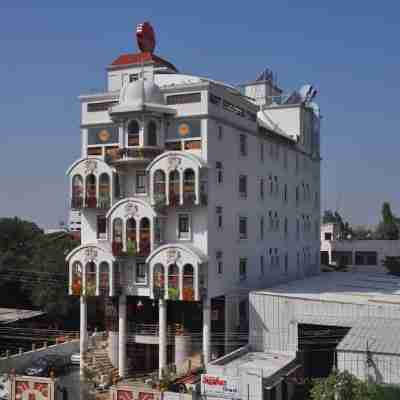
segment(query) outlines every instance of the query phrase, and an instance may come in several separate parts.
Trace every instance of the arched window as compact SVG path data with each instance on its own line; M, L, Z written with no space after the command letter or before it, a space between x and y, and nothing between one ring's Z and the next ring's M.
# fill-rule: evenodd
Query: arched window
M176 205L180 202L180 198L179 192L180 193L179 187L180 185L179 172L176 170L170 172L169 179L169 201L170 205Z
M132 217L126 221L126 230L127 250L128 254L132 256L136 254L136 220Z
M108 174L106 173L102 173L99 178L99 207L105 209L109 208L111 203L110 198L111 189L110 184L110 178Z
M71 287L72 291L72 295L75 295L80 296L82 293L82 265L79 261L75 261L72 265L72 282Z
M121 255L123 246L123 239L122 235L123 229L123 223L121 219L120 218L116 218L113 222L112 237L112 251L114 256L118 256Z
M96 267L95 263L91 261L86 264L86 280L85 295L88 296L95 296L96 294Z
M288 219L289 218L285 217L284 224L284 237L287 238L288 236Z
M142 255L148 255L150 252L150 222L148 218L145 217L141 219L140 224L140 235L139 239L140 253Z
M86 178L86 207L91 208L96 208L97 206L96 193L96 176L93 174L89 174Z
M185 204L186 203L194 203L195 199L195 172L191 169L186 169L184 172L183 196Z
M163 265L159 264L158 264L154 266L153 275L153 292L154 298L164 298L165 282L165 276L164 269Z
M128 146L139 146L139 136L140 128L139 123L135 120L133 120L129 122L128 127Z
M79 209L83 207L83 179L81 175L74 175L72 179L72 195L71 208L75 209Z
M180 296L179 287L179 269L177 265L173 264L169 266L168 273L168 296L169 300L179 300Z
M183 291L182 296L184 301L194 301L195 299L194 284L194 269L192 265L190 264L186 264L183 268Z
M157 146L157 126L155 122L154 121L150 121L147 126L147 138L148 146Z
M154 174L153 178L154 182L154 198L156 203L164 203L165 201L165 191L166 179L164 171L160 170L157 170Z
M99 291L101 296L109 296L110 292L109 277L109 266L107 262L102 262L99 267L100 271L100 284Z

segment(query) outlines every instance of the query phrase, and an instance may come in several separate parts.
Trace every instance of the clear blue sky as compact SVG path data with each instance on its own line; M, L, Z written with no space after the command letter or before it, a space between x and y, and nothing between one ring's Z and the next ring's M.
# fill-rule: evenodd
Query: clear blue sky
M263 68L268 67L274 70L282 87L288 90L297 88L304 83L312 83L320 89L318 98L324 117L322 128L322 208L338 208L354 224L378 222L382 200L390 201L394 211L400 214L399 167L399 82L400 60L398 41L400 34L399 22L400 6L399 2L319 1L258 1L236 2L203 0L199 2L163 1L144 2L130 1L41 1L2 0L0 7L0 100L1 189L0 216L16 215L31 219L46 227L55 226L65 215L68 196L65 171L72 161L79 157L79 105L77 96L91 88L104 88L105 68L119 53L137 51L133 33L137 23L150 20L155 28L158 40L156 53L174 63L181 71L210 77L235 84L255 78Z

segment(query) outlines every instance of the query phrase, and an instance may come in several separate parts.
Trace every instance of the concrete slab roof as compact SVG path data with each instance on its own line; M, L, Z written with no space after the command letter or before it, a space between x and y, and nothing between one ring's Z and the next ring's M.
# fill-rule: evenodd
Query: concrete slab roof
M38 316L45 314L41 311L24 310L20 309L0 308L0 324L7 324L21 320L25 319L29 319Z

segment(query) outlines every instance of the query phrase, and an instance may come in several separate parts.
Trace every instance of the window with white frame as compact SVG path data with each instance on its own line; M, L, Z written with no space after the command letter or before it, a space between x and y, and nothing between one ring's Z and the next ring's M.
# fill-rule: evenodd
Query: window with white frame
M265 266L264 255L260 255L260 272L261 276L264 276L264 270Z
M222 162L218 161L216 163L216 176L217 184L222 184L223 182L223 166Z
M264 216L261 216L260 221L260 240L264 240Z
M240 258L239 263L239 278L241 281L246 280L247 276L247 258Z
M247 136L244 134L240 134L239 138L240 144L240 155L243 156L247 156Z
M138 170L137 172L136 170L136 193L139 194L145 194L146 192L146 171L142 170Z
M136 263L135 270L135 283L138 284L146 284L147 282L147 267L146 263Z
M222 126L218 126L218 132L217 136L219 141L222 141L223 137L223 128Z
M221 250L217 250L216 253L216 258L217 272L219 275L223 273L223 252Z
M247 198L247 176L245 175L240 175L239 178L239 194L241 198Z
M264 185L265 187L264 182L264 178L261 178L260 181L260 198L261 200L264 199L264 192L265 190Z
M264 162L264 144L262 140L260 143L260 161L263 162Z
M240 216L239 219L239 239L246 239L248 238L247 225L247 217Z
M180 213L182 214L178 214L178 239L183 240L190 240L191 236L191 229L190 224L191 226L191 221L190 214L184 213Z
M217 227L218 229L222 229L223 227L223 207L221 206L216 206L216 213Z

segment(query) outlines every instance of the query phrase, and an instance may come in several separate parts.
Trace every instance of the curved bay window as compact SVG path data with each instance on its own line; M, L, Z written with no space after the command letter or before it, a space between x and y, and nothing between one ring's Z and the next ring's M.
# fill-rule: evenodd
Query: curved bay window
M71 287L72 291L72 295L75 295L80 296L82 293L82 265L79 261L75 261L72 265L72 283Z
M165 284L165 277L164 266L160 264L158 264L154 267L153 274L153 294L155 299L160 298L164 298Z
M104 173L100 175L99 180L99 208L106 209L110 207L111 202L110 195L111 191L110 178L108 174Z
M88 174L86 178L86 207L91 208L96 208L97 206L96 193L96 179L95 175L91 174Z
M129 122L128 127L128 146L139 146L139 136L140 128L139 123L135 120L133 120Z
M194 269L192 265L190 264L186 264L183 268L183 291L182 296L184 301L194 301L195 297L194 286Z
M187 169L184 171L183 186L183 197L184 203L188 203L193 204L195 201L196 196L195 193L195 172L191 169Z
M86 265L86 274L85 295L87 296L95 296L96 294L96 266L94 262L88 262Z
M150 243L150 222L148 218L142 218L140 222L140 232L139 241L140 251L140 255L145 256L149 254L151 249Z
M136 255L136 221L135 219L131 217L126 222L126 234L127 246L126 244L127 249L127 253L132 256Z
M118 256L122 255L123 243L123 233L122 235L123 227L123 223L121 219L120 218L116 218L113 222L112 233L112 252L114 256Z
M100 273L99 282L100 280L99 292L101 296L109 296L110 291L109 278L109 266L107 262L102 262L99 267Z
M179 196L180 191L179 189L180 185L179 172L176 170L170 172L169 179L169 204L173 206L175 206L179 204L180 200L180 194Z
M154 199L155 203L160 205L165 203L166 177L164 171L160 170L157 170L154 174L153 178L154 182L154 189L153 187L154 195Z
M168 296L169 300L179 300L180 295L179 288L179 269L177 265L173 264L169 266L168 271Z
M157 126L155 122L154 121L150 121L147 126L147 138L148 146L157 146Z
M79 209L83 207L83 189L84 191L83 179L81 175L74 175L72 179L72 195L71 208L75 209Z

